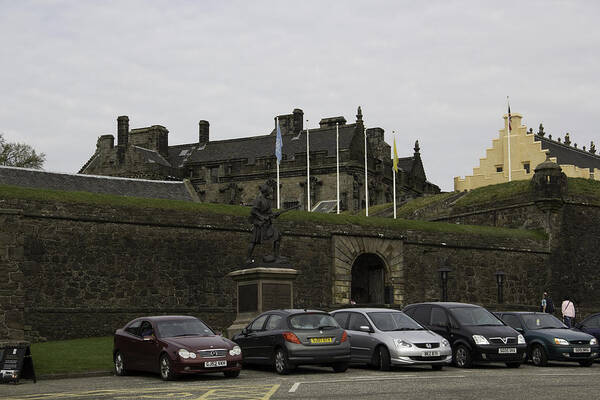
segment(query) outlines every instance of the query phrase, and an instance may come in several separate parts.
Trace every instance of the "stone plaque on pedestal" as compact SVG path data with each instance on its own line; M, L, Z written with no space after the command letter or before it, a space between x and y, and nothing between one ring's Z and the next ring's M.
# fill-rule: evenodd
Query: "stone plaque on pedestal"
M298 273L295 269L287 268L256 267L254 268L244 269L235 271L228 274L236 283L237 297L237 314L236 319L233 323L227 330L227 336L230 338L236 333L240 332L253 319L262 312L274 309L284 309L293 308L293 281L296 277Z

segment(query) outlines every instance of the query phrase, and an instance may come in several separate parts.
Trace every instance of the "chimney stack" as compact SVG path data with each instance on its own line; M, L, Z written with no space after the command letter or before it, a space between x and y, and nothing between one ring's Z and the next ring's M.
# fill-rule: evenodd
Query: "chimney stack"
M200 145L205 144L209 142L209 122L205 120L200 120L199 123L199 143Z
M117 128L118 142L118 146L127 147L128 142L129 126L129 120L128 116L119 116L117 119Z

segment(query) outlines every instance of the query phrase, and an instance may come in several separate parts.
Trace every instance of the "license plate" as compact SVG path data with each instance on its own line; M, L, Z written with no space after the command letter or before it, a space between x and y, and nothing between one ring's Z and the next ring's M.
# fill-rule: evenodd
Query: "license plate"
M227 361L225 360L221 360L219 361L206 361L204 364L205 368L218 367L226 367L227 365Z
M440 352L438 351L424 351L422 354L423 357L433 357L440 356Z
M591 348L574 348L573 351L575 353L584 353L591 352Z
M499 348L498 350L499 354L513 354L517 353L517 349L515 348Z
M316 344L333 343L333 337L321 337L319 338L309 338L310 343L312 344Z

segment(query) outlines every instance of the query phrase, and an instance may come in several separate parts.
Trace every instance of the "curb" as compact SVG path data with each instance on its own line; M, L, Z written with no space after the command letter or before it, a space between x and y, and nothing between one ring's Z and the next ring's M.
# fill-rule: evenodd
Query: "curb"
M50 380L59 379L80 378L95 377L106 376L110 376L114 375L113 371L91 371L87 372L72 372L52 374L46 374L37 376L37 380Z

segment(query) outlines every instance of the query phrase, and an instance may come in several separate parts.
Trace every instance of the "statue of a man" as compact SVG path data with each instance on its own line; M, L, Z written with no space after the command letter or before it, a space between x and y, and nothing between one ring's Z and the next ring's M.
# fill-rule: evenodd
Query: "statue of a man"
M254 201L249 220L253 225L252 236L248 251L247 263L253 263L252 254L256 245L260 244L264 241L273 241L273 254L265 257L263 261L268 262L272 262L281 260L280 253L280 245L281 235L277 228L273 225L273 219L278 217L281 213L273 213L271 206L271 196L272 192L270 186L266 184L262 184L259 188L259 193Z

